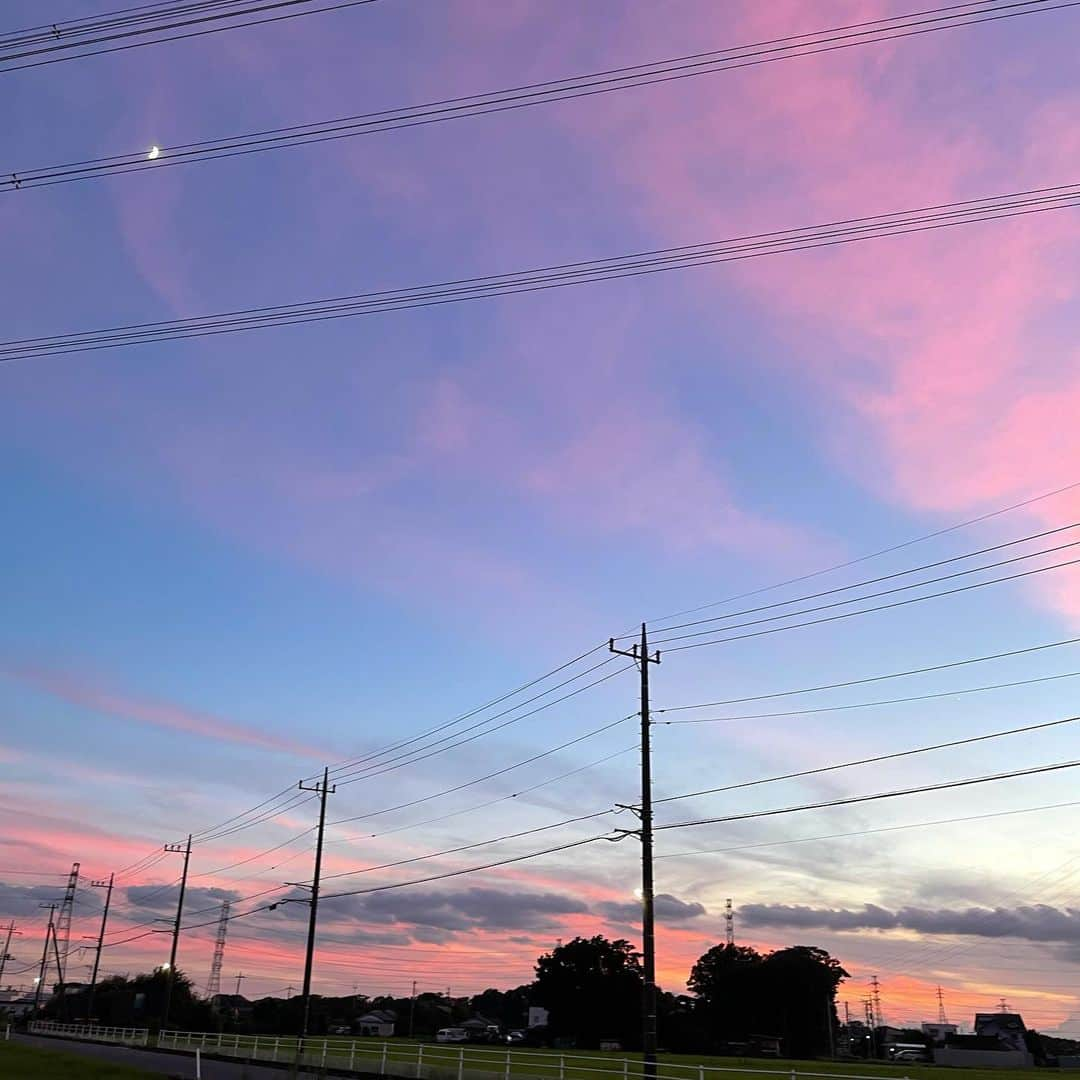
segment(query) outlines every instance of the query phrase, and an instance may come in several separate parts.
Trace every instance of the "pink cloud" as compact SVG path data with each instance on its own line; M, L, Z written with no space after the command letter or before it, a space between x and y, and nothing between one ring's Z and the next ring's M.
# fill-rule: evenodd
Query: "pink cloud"
M3 670L5 674L56 698L95 712L132 722L270 751L290 754L321 761L328 759L328 752L238 724L212 714L194 710L175 703L133 695L106 686L98 680L93 680L66 672L26 665L8 665Z
M1080 224L1074 210L806 254L781 256L683 276L686 288L706 313L717 288L735 285L789 343L785 366L822 402L823 438L839 465L877 494L920 511L953 515L977 512L1074 480L1080 472L1080 428L1068 421L1080 403L1080 356L1066 313L1075 300ZM715 237L891 210L1068 180L1080 142L1075 100L1047 98L1019 65L1009 86L1011 108L1022 102L1014 142L992 138L975 117L927 126L924 65L956 64L973 39L959 34L927 42L861 50L698 81L693 91L672 89L646 109L633 95L614 96L586 132L572 115L565 122L597 147L597 161L614 159L639 213L666 242ZM820 7L793 0L780 5L742 5L735 20L704 5L695 33L715 42L750 40L820 23ZM1080 576L1058 574L1035 593L1056 610L1080 619ZM1033 507L1037 522L1056 522L1080 509L1080 495ZM869 17L864 4L830 8L830 21L844 22L845 11ZM624 26L625 42L641 35L633 19ZM676 49L677 25L670 45L656 41L653 52Z

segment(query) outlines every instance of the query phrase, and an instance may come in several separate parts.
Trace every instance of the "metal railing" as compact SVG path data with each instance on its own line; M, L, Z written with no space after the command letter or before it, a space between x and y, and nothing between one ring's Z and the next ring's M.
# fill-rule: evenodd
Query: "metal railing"
M126 1045L147 1046L149 1042L149 1028L125 1028L86 1024L69 1024L45 1021L32 1021L29 1025L29 1033L87 1041L117 1043Z
M426 1044L387 1042L368 1038L306 1038L298 1055L295 1036L242 1035L195 1032L160 1031L157 1046L168 1049L206 1052L253 1061L294 1062L306 1066L331 1067L412 1080L645 1080L641 1058L617 1057L609 1053L587 1054L525 1049L519 1050L446 1044ZM762 1065L724 1065L684 1064L662 1059L657 1065L657 1080L729 1080L730 1074L798 1080L882 1080L882 1076L807 1071Z

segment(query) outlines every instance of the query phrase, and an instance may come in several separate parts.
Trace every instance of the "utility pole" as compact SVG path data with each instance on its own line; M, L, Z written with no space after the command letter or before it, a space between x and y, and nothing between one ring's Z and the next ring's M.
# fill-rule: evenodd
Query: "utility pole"
M49 910L49 916L39 971L39 975L35 981L36 987L32 1015L35 1019L38 1014L42 988L44 983L50 940L53 934L54 927L53 920L57 904L41 905L43 908L47 906Z
M5 945L3 950L0 954L0 989L2 989L3 983L3 974L8 960L13 958L9 952L12 936L16 933L14 920L12 920L8 926Z
M167 1025L175 979L176 960L188 871L191 850L192 838L190 833L185 844L166 844L163 849L169 853L182 853L184 858L180 889L178 900L177 911L172 933L172 940L165 995L160 1028L164 1029Z
M87 1004L87 1022L93 1022L93 1005L101 955L102 952L114 881L114 874L111 873L108 882L101 880L91 882L91 886L97 888L106 888L106 897L104 905L101 925L97 943Z
M727 898L724 913L726 945L730 948L734 946L735 942L734 927L734 917L733 902L732 898Z
M412 989L410 1001L409 1026L408 1030L410 1039L414 1034L415 1009L416 1003L417 980L412 980Z
M302 781L298 784L299 790L317 792L320 797L320 808L314 870L310 904L309 923L302 994L303 998L302 1025L297 1043L297 1063L301 1062L303 1042L308 1033L310 1018L310 991L317 923L317 912L319 896L327 795L336 791L336 786L329 786L328 767L324 771L322 782L306 787Z
M642 1014L643 1080L655 1080L657 1069L657 1018L655 968L655 941L651 759L651 726L649 684L649 664L660 663L660 652L649 655L646 623L642 623L640 643L636 643L629 652L615 648L615 639L608 640L610 652L632 658L638 664L640 672L641 766L641 803L637 809L641 826L639 832L642 848L642 941L643 975Z
M236 980L236 989L235 993L238 998L240 995L241 981L248 977L242 973L238 973Z

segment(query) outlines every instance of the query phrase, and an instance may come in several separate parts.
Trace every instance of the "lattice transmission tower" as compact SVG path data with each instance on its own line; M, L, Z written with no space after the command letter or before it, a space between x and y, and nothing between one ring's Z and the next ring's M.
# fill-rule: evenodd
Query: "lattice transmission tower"
M207 984L207 995L211 999L220 993L220 984L231 902L227 899L223 901L219 920L214 949L211 968Z
M59 975L61 983L65 982L66 971L70 944L70 934L73 911L80 873L80 862L74 862L70 873L54 931L58 945L58 950L60 958L60 968Z

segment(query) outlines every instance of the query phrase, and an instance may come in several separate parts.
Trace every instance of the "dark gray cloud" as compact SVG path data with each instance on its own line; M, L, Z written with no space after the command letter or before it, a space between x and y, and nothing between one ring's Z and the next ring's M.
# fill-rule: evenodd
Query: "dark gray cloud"
M47 921L47 912L41 909L41 904L61 903L64 893L64 884L50 885L25 885L0 882L0 910L5 916L35 919L40 918L43 926ZM76 895L76 914L98 913L101 909L101 900L87 888Z
M127 887L124 893L129 904L143 912L159 912L174 913L179 899L179 886L140 885ZM187 916L202 908L218 908L223 900L237 901L242 894L232 890L189 886L186 891L184 909ZM212 918L213 912L208 911L202 914Z
M427 931L467 931L476 929L525 930L546 928L555 925L556 916L585 913L589 910L584 902L565 895L547 892L516 892L479 887L436 893L411 893L394 891L358 896L334 902L334 911L363 924L405 924L419 928L415 934Z
M750 904L740 906L738 914L741 924L746 927L765 926L842 931L903 929L929 934L942 934L994 938L1017 938L1040 942L1080 943L1080 909L1035 905L1012 908L996 907L974 907L947 909L908 906L891 910L871 904L855 909L813 908L809 906Z
M656 919L661 922L672 923L686 921L707 914L705 907L697 902L688 902L670 894L657 894L654 899L654 907ZM639 901L630 902L604 902L597 905L597 912L616 923L639 923L641 916L641 905Z

